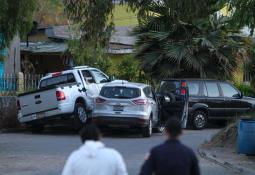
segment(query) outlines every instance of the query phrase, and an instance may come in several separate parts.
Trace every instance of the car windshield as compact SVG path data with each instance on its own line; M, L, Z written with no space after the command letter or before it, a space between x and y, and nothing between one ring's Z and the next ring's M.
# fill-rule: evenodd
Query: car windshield
M130 99L139 97L140 95L141 97L141 90L137 88L129 87L103 87L100 93L101 96L108 98L126 99Z

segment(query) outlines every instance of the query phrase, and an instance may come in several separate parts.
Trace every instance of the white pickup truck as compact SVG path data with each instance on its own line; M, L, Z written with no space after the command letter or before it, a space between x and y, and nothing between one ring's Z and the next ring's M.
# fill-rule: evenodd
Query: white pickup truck
M93 104L94 98L99 94L100 90L105 83L112 81L112 79L100 70L86 66L79 66L72 69L61 72L51 73L44 77L40 80L38 90L31 92L20 94L18 97L17 105L18 109L18 120L34 131L41 131L46 124L56 124L67 123L75 125L80 125L83 123L85 123L89 115L93 108Z

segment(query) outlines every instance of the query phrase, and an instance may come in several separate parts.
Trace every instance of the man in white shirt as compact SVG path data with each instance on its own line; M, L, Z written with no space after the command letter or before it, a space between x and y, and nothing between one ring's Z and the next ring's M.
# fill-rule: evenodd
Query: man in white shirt
M67 161L63 170L62 175L128 175L125 164L122 157L119 152L113 149L107 148L104 145L100 140L101 135L99 129L93 124L88 124L81 130L80 135L83 145L77 150L72 153L69 157Z

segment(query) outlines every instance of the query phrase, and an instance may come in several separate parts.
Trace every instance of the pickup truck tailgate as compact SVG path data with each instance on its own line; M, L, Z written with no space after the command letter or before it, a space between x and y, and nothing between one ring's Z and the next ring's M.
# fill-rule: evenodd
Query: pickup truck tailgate
M57 109L58 107L58 102L56 96L56 89L54 88L52 89L44 90L40 90L32 92L19 95L19 100L21 108L21 112L23 116L31 115L32 114L45 112L51 110Z

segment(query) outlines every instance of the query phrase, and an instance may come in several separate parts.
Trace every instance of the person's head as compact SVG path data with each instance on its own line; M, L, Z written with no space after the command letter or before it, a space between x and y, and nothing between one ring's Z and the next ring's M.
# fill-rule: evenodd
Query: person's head
M80 136L82 143L83 143L90 140L91 141L96 141L100 140L101 134L101 133L98 127L94 124L86 124L80 131Z
M182 133L182 129L181 124L179 120L175 118L172 118L168 119L166 123L165 128L167 135L170 139L177 139Z

